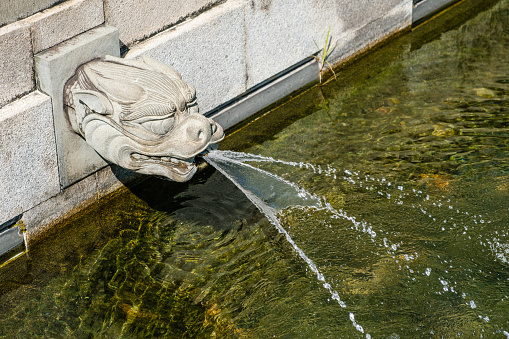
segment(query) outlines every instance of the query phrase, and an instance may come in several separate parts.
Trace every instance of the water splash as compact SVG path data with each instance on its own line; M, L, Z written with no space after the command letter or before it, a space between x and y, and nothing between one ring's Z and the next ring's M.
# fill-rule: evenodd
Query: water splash
M435 222L439 221L432 210L442 208L448 208L451 212L451 216L440 221L444 225L440 226L440 231L450 231L458 228L460 224L453 215L469 218L473 225L463 224L462 234L468 237L469 230L473 230L474 226L492 223L482 215L473 215L467 211L462 211L454 206L446 196L432 197L417 189L409 189L399 184L395 184L385 178L379 178L347 169L339 170L329 165L324 166L303 162L286 161L269 157L241 152L227 151L221 151L222 157L234 160L242 163L249 162L265 162L281 164L307 169L317 174L337 180L341 179L367 191L373 191L398 205L406 205L421 212ZM509 264L509 243L505 243L500 239L509 235L502 232L495 232L495 234L486 235L482 245L487 245L496 258L505 264ZM355 217L349 216L343 211L339 209L335 209L324 201L325 206L333 215L350 220L354 225L355 229L368 234L374 239L377 233L382 233L381 228L377 231L370 225L363 221L357 221ZM390 250L396 251L401 245L397 243L391 243L384 237L382 245ZM421 202L406 204L406 199L413 200L419 198Z
M465 236L477 226L491 223L485 216L473 214L456 208L447 196L433 197L417 189L410 189L383 178L379 178L353 171L335 169L329 165L323 166L300 162L285 161L263 156L231 151L211 151L206 160L236 184L286 238L289 243L315 274L317 278L342 307L347 307L313 262L297 245L281 225L277 217L278 211L293 206L302 206L327 210L333 218L341 218L351 222L355 230L370 236L371 241L380 247L384 247L393 259L402 244L389 241L388 234L379 227L376 228L363 220L358 220L341 209L332 207L324 197L319 197L278 176L255 167L245 162L265 162L283 164L308 170L316 174L343 181L365 190L374 192L391 202L412 208L428 217L433 224L440 225L438 231L456 231ZM440 289L436 294L453 293L461 297L466 305L477 310L478 306L473 299L461 290L457 282L446 278L449 269L433 271L429 268L422 272L412 269L408 263L417 258L417 253L400 255L408 264L399 268L408 270L408 276L412 281L420 274L440 282ZM493 239L485 238L484 244L497 254L498 260L505 262L507 250L497 237L493 235ZM450 215L442 220L435 214L435 210L445 209L450 210ZM356 329L364 334L364 329L355 320L354 314L350 312L350 320ZM449 260L441 259L449 268L453 268L453 261L450 257ZM479 314L480 319L489 322L489 316ZM387 234L383 238L377 234Z
M274 174L262 170L245 163L244 164L234 152L228 152L232 157L226 156L225 152L217 151L211 151L204 159L233 182L248 198L267 218L286 239L299 256L305 261L322 285L331 295L332 299L337 301L342 308L346 308L346 303L342 301L339 295L326 280L324 275L320 271L314 262L301 249L282 226L277 216L280 211L286 208L293 206L311 207L318 209L324 208L324 204L320 198L300 188L295 184L288 181ZM354 314L350 312L349 317L353 325L359 332L364 333L363 327L355 321ZM372 338L367 332L366 338Z
M252 192L266 204L277 210L282 210L286 208L295 206L308 207L313 207L317 209L324 209L328 211L333 219L344 219L350 221L354 229L362 233L368 234L374 243L377 234L373 226L363 220L359 221L353 216L351 216L341 209L333 207L324 197L320 197L301 188L297 185L274 174L260 169L246 163L253 161L262 161L275 163L279 163L308 168L312 169L316 173L322 173L321 167L305 163L288 162L267 157L239 152L227 151L211 151L206 159L213 161L217 165L221 166L220 171L228 171L229 178L234 180L239 185ZM389 249L388 253L391 254L399 248L400 244L393 244L385 238L378 245ZM329 172L322 172L326 174L336 170L329 167Z

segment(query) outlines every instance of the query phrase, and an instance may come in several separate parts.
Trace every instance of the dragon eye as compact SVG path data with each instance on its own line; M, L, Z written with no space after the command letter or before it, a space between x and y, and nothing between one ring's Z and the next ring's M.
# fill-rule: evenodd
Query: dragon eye
M174 125L174 117L172 116L165 119L155 120L151 120L141 123L141 126L145 128L147 130L156 134L160 135L164 135L171 131Z

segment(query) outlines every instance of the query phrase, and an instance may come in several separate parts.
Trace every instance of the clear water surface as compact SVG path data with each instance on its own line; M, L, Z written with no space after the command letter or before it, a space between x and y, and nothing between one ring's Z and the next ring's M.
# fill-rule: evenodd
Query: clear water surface
M14 268L2 267L0 289L0 338L146 338L441 338L460 337L509 338L509 0L501 0L462 23L436 34L429 27L441 25L440 19L403 35L356 61L336 71L337 79L333 77L238 130L220 145L221 149L247 153L216 152L249 165L249 169L234 170L234 176L255 194L260 204L271 207L268 218L224 175L208 165L187 185L151 179L134 186L69 221L57 231L53 239L32 249L29 257L22 258ZM8 268L19 273L8 276Z

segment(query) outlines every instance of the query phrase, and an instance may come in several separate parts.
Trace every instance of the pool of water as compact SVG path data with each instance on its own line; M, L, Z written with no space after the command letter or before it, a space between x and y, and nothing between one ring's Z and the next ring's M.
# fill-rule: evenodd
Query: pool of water
M208 165L187 185L149 179L124 191L64 223L49 240L30 249L30 254L0 273L0 337L15 338L136 338L149 337L172 338L336 338L509 337L509 57L509 0L501 0L462 23L433 35L430 27L442 25L439 19L390 41L379 49L337 70L335 76L244 126L221 143L219 148L258 155L266 161L249 161L251 165L296 186L318 199L322 208L283 205L276 216L284 234L256 208L232 182ZM315 265L311 267L299 251Z

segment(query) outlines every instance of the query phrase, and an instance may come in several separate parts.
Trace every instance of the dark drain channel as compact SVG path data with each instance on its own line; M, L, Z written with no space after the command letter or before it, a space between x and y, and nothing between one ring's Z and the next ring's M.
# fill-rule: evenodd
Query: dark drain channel
M22 215L19 215L14 218L0 225L0 266L5 263L9 261L15 257L19 254L25 251L25 246L24 231L23 222L21 221Z
M413 7L412 20L413 24L423 20L451 5L460 0L413 0Z

